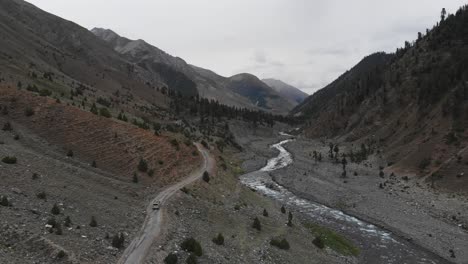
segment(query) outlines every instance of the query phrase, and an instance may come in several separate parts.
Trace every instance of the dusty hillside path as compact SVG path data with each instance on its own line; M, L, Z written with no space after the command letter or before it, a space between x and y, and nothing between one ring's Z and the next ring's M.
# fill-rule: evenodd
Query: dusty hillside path
M198 179L200 179L205 171L212 171L215 166L215 160L210 156L208 151L198 144L195 145L203 157L203 164L197 170L193 171L190 175L179 182L164 189L151 201L147 207L147 215L142 227L139 232L126 249L118 262L120 264L126 263L131 264L143 263L151 246L161 233L162 229L162 222L163 216L167 211L165 207L168 200L178 191L185 186L190 184ZM159 210L153 210L152 206L154 202L159 202L161 209Z

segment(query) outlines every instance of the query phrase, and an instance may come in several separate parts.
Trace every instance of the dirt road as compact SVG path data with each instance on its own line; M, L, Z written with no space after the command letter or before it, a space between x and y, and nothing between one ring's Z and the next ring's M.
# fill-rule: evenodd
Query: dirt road
M147 215L143 225L137 236L132 241L126 249L118 262L120 264L134 264L143 263L152 244L156 240L160 234L162 229L162 224L163 214L167 212L165 205L172 195L173 195L183 187L190 184L200 178L201 178L205 171L212 171L215 165L214 159L210 157L208 151L198 144L195 145L203 157L203 163L201 167L193 172L187 177L181 181L173 185L168 187L162 191L151 201L147 207ZM160 210L153 210L153 203L157 202L159 202L160 206Z

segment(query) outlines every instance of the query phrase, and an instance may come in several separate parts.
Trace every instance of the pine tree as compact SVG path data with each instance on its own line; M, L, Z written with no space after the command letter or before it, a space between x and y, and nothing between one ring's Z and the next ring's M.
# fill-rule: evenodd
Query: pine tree
M51 213L55 215L59 215L60 213L60 209L57 205L56 203L55 203L52 208L51 211Z
M261 231L261 224L259 219L258 218L257 216L254 220L252 227L255 229L258 229L256 230Z
M91 219L89 226L92 227L97 227L97 222L94 216L92 216Z

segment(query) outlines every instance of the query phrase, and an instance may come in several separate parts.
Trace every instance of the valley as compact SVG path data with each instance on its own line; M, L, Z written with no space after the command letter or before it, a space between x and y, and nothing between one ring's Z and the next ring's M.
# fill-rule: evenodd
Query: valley
M225 75L192 64L184 59L168 53L146 40L127 38L110 29L99 27L87 28L41 9L24 0L0 0L0 263L17 264L58 263L187 264L208 263L242 264L246 263L431 264L468 264L468 6L463 6L451 15L443 8L434 26L393 52L372 52L344 72L341 62L329 71L336 79L323 86L324 76L317 76L316 61L304 58L317 51L309 47L299 60L294 45L286 36L254 51L246 66L237 65L244 58L235 49L251 50L231 36L210 32L210 36L223 39L226 45L206 52L207 40L200 37L209 27L195 29L189 43L176 43L185 36L175 34L174 47L192 49L213 59L224 51L235 55L218 66L237 64ZM140 25L131 34L119 25L114 27L129 36L156 31L150 41L166 43L161 34L169 25L155 29ZM330 64L331 58L351 51L319 49L321 63ZM272 46L289 42L288 49L276 53ZM292 63L286 64L273 56L285 55ZM257 31L254 38L264 38L268 32ZM180 23L194 22L174 14ZM294 82L298 88L279 79L292 80L299 76ZM140 9L133 16L148 11Z

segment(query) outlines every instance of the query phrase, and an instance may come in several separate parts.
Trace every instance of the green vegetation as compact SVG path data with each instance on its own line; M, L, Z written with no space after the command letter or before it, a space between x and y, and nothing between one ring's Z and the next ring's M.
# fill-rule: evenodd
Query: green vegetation
M210 177L208 172L206 171L204 172L202 177L204 181L208 183L210 181Z
M70 217L68 215L65 219L64 224L65 227L71 227L72 222L71 221Z
M284 238L281 240L274 238L270 241L270 245L277 247L281 249L286 250L290 249L290 246L287 240Z
M356 256L360 254L360 249L354 245L348 240L346 238L330 229L323 227L313 223L306 223L305 225L316 237L320 237L316 242L314 239L314 244L319 247L323 243L324 247L326 246L339 253L343 255L348 255Z
M423 170L428 167L431 163L431 159L429 158L425 158L419 163L419 167L422 171Z
M164 263L167 264L177 264L178 260L178 258L176 254L175 253L171 253L164 259Z
M59 215L61 211L60 210L60 209L56 203L55 203L52 208L51 211L52 214L55 215Z
M46 193L43 191L41 192L36 195L38 199L40 199L45 200L46 198Z
M119 249L123 247L125 239L124 235L123 233L119 233L114 235L112 241L112 247Z
M200 243L193 238L192 237L184 240L181 245L181 248L186 251L194 253L197 256L202 256L203 252Z
M281 213L285 214L286 212L286 210L284 206L282 206L281 209Z
M138 177L136 173L134 173L132 181L134 182L132 183L138 183L139 181Z
M97 227L97 222L94 216L92 216L91 219L89 226L92 227Z
M99 109L99 114L104 117L109 118L113 117L112 116L110 112L107 108L104 107Z
M34 110L30 107L27 107L25 110L25 116L29 117L35 114Z
M253 225L252 223L252 228L257 229L259 231L261 231L261 224L259 219L258 218L257 216L254 220Z
M179 143L177 139L172 139L170 142L172 146L174 146L178 151L179 149Z
M217 245L224 245L224 237L220 232L217 237L216 235L216 237L212 239L213 243L215 243Z
M7 197L6 196L2 196L0 200L0 205L3 206L7 207L11 205L11 204Z
M16 164L17 162L17 158L13 156L7 156L3 158L2 161L3 163L10 164Z
M190 254L186 260L186 263L189 264L196 264L198 263L197 258L194 254Z
M8 122L5 122L3 127L2 130L5 131L12 131L12 128L11 123L7 121ZM6 109L5 107L4 109Z
M57 255L58 260L59 259L64 259L62 258L66 257L66 253L62 250L60 250Z
M148 170L148 166L147 161L142 158L141 158L139 162L138 167L137 167L140 172L147 172Z
M263 215L264 217L268 217L269 215L266 209L263 210Z

